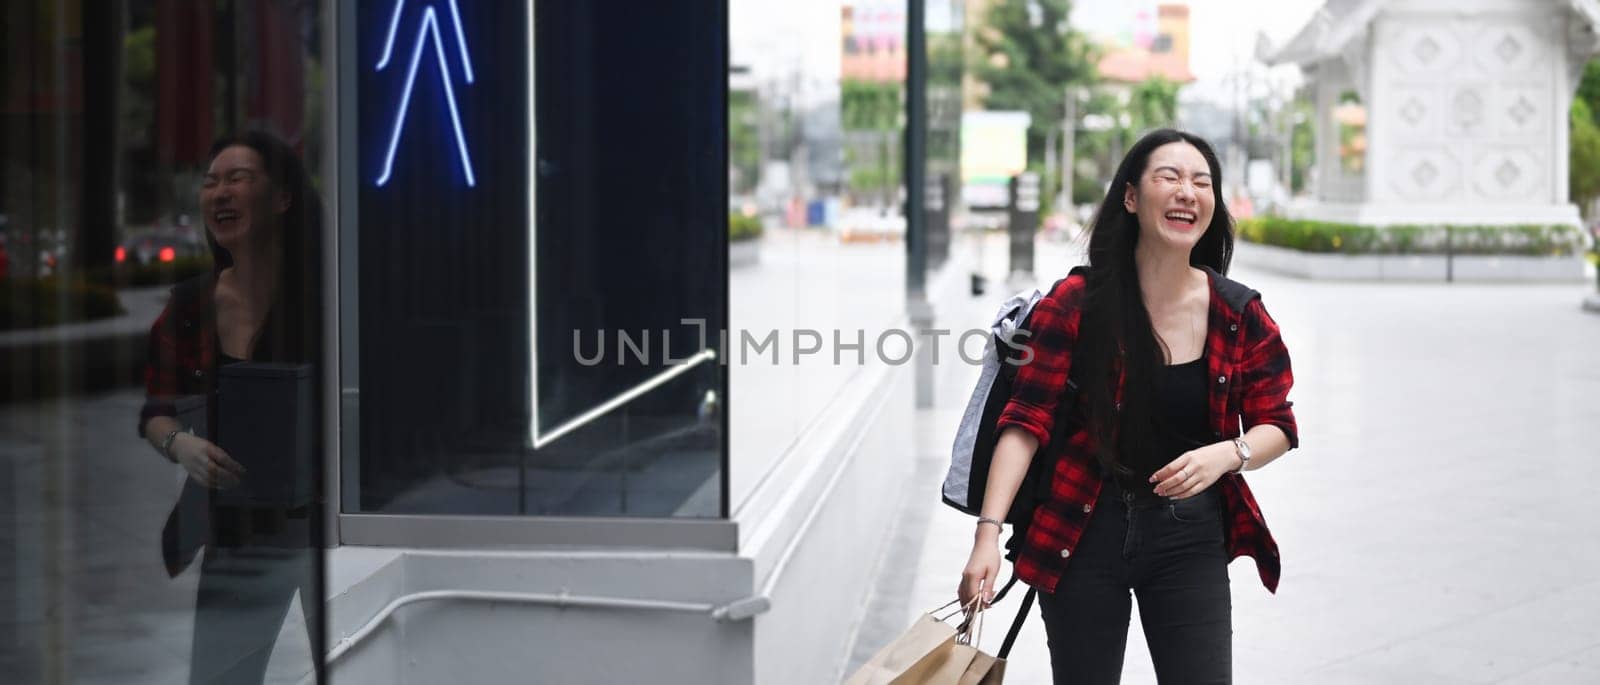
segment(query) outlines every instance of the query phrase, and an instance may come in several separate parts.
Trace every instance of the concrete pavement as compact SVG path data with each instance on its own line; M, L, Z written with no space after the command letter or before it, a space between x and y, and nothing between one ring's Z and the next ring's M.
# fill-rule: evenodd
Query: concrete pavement
M1235 677L1239 683L1600 683L1600 518L1592 514L1600 495L1596 458L1600 451L1600 319L1576 307L1591 286L1325 283L1302 281L1236 268L1232 276L1258 289L1282 330L1296 369L1295 403L1303 446L1249 477L1283 553L1284 575L1276 597L1263 589L1248 558L1233 563ZM924 611L949 601L970 548L973 520L940 504L937 496L953 435L977 368L953 363L940 368L936 407L919 412L915 480L907 485L900 519L847 668L852 669ZM1042 624L1035 616L1025 626L1008 667L1009 683L1050 682ZM991 314L1003 287L971 301L939 303L939 326L964 327ZM1155 682L1135 610L1125 659L1124 682ZM1039 280L1048 283L1076 262L1070 246L1039 242ZM991 613L982 645L996 651L1022 594L1016 592ZM1000 249L986 249L985 270L996 283L1005 271Z

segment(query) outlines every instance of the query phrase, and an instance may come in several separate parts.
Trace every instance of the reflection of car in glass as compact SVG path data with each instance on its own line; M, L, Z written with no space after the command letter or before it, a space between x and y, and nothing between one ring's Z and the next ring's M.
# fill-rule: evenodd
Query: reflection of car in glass
M165 234L147 233L142 235L128 238L115 248L114 260L117 265L130 264L142 266L155 262L171 262L179 258L204 255L206 248L204 242L196 237L176 234Z

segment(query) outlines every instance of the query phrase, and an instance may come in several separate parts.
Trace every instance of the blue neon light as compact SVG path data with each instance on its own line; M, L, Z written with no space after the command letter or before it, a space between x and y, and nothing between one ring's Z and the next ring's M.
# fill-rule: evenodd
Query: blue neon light
M384 166L375 184L382 187L390 180L401 133L404 126L425 41L431 35L434 52L438 62L440 76L451 119L456 144L468 187L475 187L476 179L466 142L452 84L451 72L448 66L437 15L433 7L425 7L413 47L407 75L385 158ZM466 82L471 84L474 80L467 48L455 0L450 0L452 18ZM377 66L378 71L384 69L390 58L405 0L397 0L383 55Z
M382 56L379 61L376 68L381 71L388 63L391 57L399 21L403 11L404 5L404 0L397 0L391 19L388 31L387 38Z
M467 49L456 0L450 0L450 7L454 26L464 70L466 82L471 85L474 81L474 75Z

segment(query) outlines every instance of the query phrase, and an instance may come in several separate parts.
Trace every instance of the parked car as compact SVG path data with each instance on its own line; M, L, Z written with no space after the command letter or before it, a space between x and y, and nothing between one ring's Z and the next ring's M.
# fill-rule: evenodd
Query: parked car
M118 266L126 264L142 266L155 262L170 262L183 257L202 256L208 251L204 241L193 235L186 236L175 233L159 232L148 232L141 235L129 237L115 248L114 261Z

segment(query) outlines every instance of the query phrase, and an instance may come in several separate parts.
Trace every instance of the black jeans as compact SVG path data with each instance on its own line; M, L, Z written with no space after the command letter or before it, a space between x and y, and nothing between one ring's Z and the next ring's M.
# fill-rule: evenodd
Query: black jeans
M1158 678L1161 683L1229 683L1231 679L1231 598L1223 536L1220 495L1215 487L1187 500L1138 499L1109 479L1102 489L1086 529L1054 593L1039 593L1055 683L1117 683L1120 679L1130 619L1130 590L1138 598L1141 621Z

